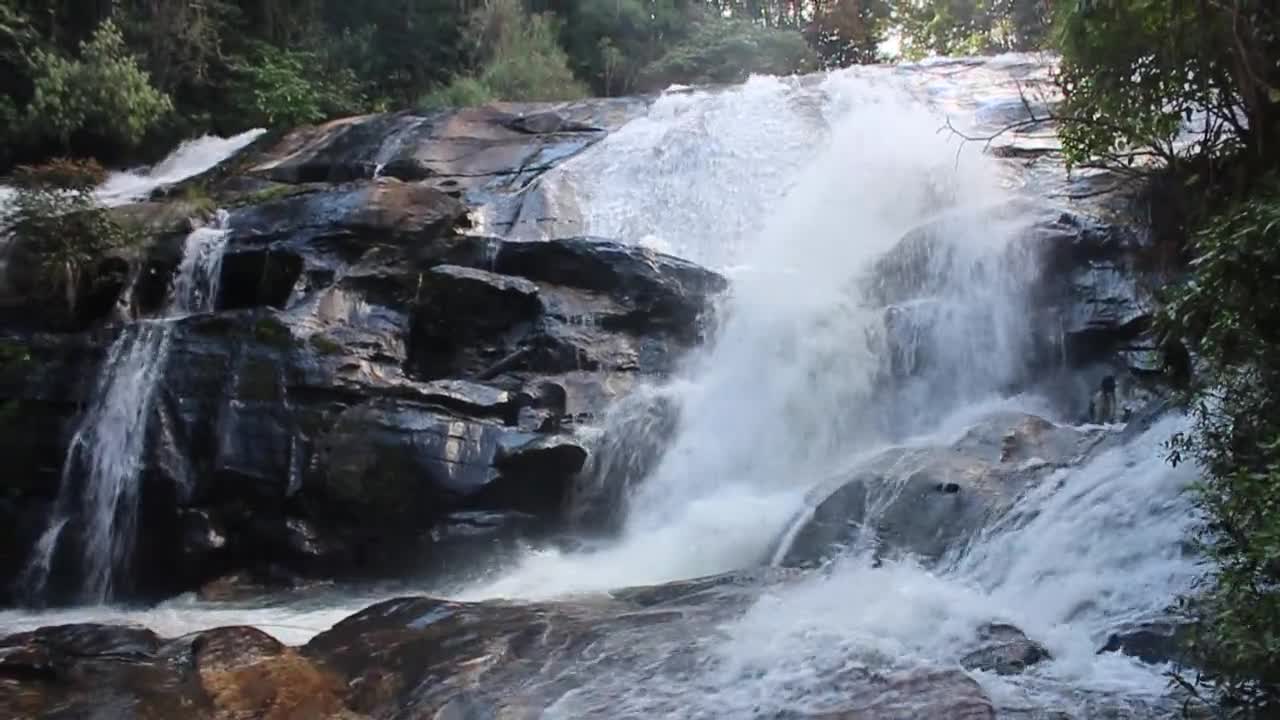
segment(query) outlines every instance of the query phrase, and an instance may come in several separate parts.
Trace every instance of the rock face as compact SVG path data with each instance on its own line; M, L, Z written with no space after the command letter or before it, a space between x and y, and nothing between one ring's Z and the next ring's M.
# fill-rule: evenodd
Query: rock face
M766 587L786 576L739 574L626 591L570 603L513 604L459 603L420 597L389 600L352 616L298 648L288 647L260 631L242 627L223 628L167 640L145 630L91 625L46 628L0 640L0 714L14 719L58 716L134 718L164 717L353 720L360 718L452 718L653 717L690 700L637 689L657 685L677 691L702 671L691 662L711 638L712 623L733 617ZM996 714L979 685L960 670L903 669L882 673L852 667L813 678L814 688L799 688L751 705L707 708L714 716L737 717L765 710L770 716L830 720L893 720L922 717L950 720L991 720Z
M950 447L906 447L889 449L811 491L808 508L796 520L773 559L784 566L806 566L818 564L849 548L872 552L879 558L909 555L925 562L937 562L949 552L958 551L980 531L1004 515L1025 490L1044 480L1054 470L1085 454L1102 439L1100 434L1055 425L1036 416L1000 412L981 421Z
M1128 625L1117 629L1109 635L1104 646L1099 649L1098 653L1116 652L1136 658L1146 663L1157 664L1180 662L1185 656L1185 644L1189 637L1191 626L1171 621L1151 621Z
M600 238L569 238L522 244L474 233L470 218L476 204L510 196L509 204L542 172L594 143L635 109L634 102L579 105L495 108L418 116L404 114L355 118L270 138L193 181L226 210L227 237L214 311L169 320L165 362L148 419L140 475L139 538L129 578L118 585L128 597L157 598L202 586L221 575L245 574L254 581L431 571L447 563L434 550L444 544L482 546L554 527L589 451L576 425L599 417L641 377L663 375L703 333L705 310L727 281L688 262ZM117 325L89 333L66 327L13 327L10 339L0 340L0 422L11 416L15 425L0 441L19 460L5 481L0 517L12 519L20 540L0 553L0 580L16 578L57 497L68 441ZM124 272L139 278L103 301L151 313L161 308L181 259L183 232L171 219ZM56 554L46 601L67 599L80 573L75 558ZM169 218L164 198L124 211Z
M961 658L961 665L967 668L992 672L1002 675L1013 675L1021 673L1031 666L1051 658L1049 652L1042 646L1029 639L1021 630L1007 624L991 624L980 629L979 637L982 646Z

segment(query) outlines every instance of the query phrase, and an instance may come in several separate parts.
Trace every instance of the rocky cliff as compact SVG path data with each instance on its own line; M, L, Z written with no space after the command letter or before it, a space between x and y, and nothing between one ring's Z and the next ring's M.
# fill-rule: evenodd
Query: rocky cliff
M132 322L155 314L179 269L184 239L193 226L220 224L227 232L212 311L164 320L171 327L139 467L138 542L123 597L161 598L235 571L267 579L368 576L436 571L460 564L442 547L510 540L557 523L568 488L589 452L580 431L641 377L662 377L705 330L704 314L727 285L722 277L682 260L600 238L565 238L545 243L518 243L476 233L470 218L475 206L519 195L545 169L591 145L605 134L615 103L533 111L491 109L422 117L403 115L359 118L266 138L219 168L148 202L115 210L148 223L150 240L132 257L111 258L96 269L102 277L125 278L83 298L71 326L44 317L20 295L10 295L0 362L4 454L11 460L2 512L19 533L2 558L5 580L16 580L64 483L82 483L88 470L65 458L83 410L101 389L106 349ZM79 568L74 551L55 555L47 601L71 598Z

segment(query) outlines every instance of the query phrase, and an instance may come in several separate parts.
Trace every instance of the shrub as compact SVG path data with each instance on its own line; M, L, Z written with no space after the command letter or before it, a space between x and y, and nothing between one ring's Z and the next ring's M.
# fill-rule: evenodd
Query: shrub
M317 51L284 49L264 44L256 44L248 59L239 59L231 64L237 78L232 94L247 126L286 127L320 122L332 117L360 113L364 104L355 74L347 69L333 69L327 58Z
M41 49L34 51L32 63L34 95L25 112L25 125L32 134L57 140L65 147L69 146L72 136L81 133L128 147L136 147L149 130L173 109L170 97L152 87L148 75L129 52L119 29L109 20L97 28L90 40L81 45L79 58L70 59L55 51Z
M558 43L555 19L549 13L529 15L519 0L489 0L469 19L470 39L480 63L474 74L455 77L449 84L423 97L419 104L425 109L475 105L497 99L509 101L550 101L576 99L587 95L587 87L575 78L569 66L568 57Z
M744 82L751 74L785 75L815 70L818 64L816 55L796 31L767 29L746 21L717 19L701 21L688 39L674 46L662 57L645 68L641 74L641 86L656 90L676 82L696 84Z
M1184 340L1201 361L1205 372L1189 392L1193 425L1191 432L1172 439L1173 461L1195 459L1206 473L1194 492L1204 519L1197 541L1211 568L1198 592L1183 603L1195 625L1189 653L1198 672L1182 679L1192 689L1208 687L1224 705L1242 710L1245 717L1270 717L1280 709L1280 326L1273 320L1280 315L1280 295L1274 284L1280 273L1280 182L1274 181L1206 225L1193 239L1194 260L1188 282L1174 290L1157 323L1164 335Z
M437 89L419 99L418 106L424 110L438 110L443 108L476 106L485 104L493 100L493 93L483 82L473 77L460 76L455 78L447 85Z
M12 235L15 275L29 294L38 299L63 302L68 313L74 310L85 282L91 280L90 269L109 251L132 244L135 236L113 219L107 210L98 205L92 191L106 172L94 162L59 160L40 167L20 167L13 176L17 191L6 216L0 219L0 224Z

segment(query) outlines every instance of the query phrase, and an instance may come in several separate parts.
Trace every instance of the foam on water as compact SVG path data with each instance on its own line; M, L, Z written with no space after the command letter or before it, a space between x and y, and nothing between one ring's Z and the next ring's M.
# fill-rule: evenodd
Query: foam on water
M632 123L548 181L567 185L578 198L588 232L621 233L627 239L651 243L654 236L696 258L737 269L714 344L694 356L678 382L681 421L674 438L650 475L630 492L624 537L613 547L569 557L543 551L494 585L472 589L473 596L521 596L671 580L748 566L763 560L806 490L857 455L900 433L917 434L961 406L989 397L1015 379L1026 352L1025 276L1000 261L1024 222L966 210L996 207L1008 199L993 161L939 130L941 116L890 75L836 74L814 86L761 78L728 93L675 95L659 100L649 117ZM885 312L866 296L865 284L877 261L907 233L932 219L945 224L938 238L953 261L926 270L937 278L934 300L943 312L922 319L918 338L890 338ZM891 397L884 396L890 342L917 344L943 361Z
M579 551L532 549L500 577L445 593L458 599L556 597L699 576L765 563L811 487L870 454L896 444L947 445L991 410L1015 408L1051 416L1048 403L1033 396L1008 396L1024 377L1031 326L1027 298L1032 264L1012 250L1032 219L1018 210L1010 169L940 129L946 113L997 108L1033 70L1025 58L1012 56L985 63L938 62L916 69L857 69L805 81L756 78L736 90L668 93L648 113L544 178L548 198L574 199L576 232L615 236L734 271L712 344L691 356L668 387L645 391L679 405L679 420L664 453L648 462L619 461L645 470L624 487L625 521L616 541ZM753 717L819 703L835 690L829 679L848 668L954 668L983 623L1009 621L1049 648L1055 658L1015 678L974 673L1001 709L1054 706L1087 718L1098 699L1128 704L1159 700L1167 691L1161 668L1095 652L1115 626L1157 614L1196 577L1196 562L1182 546L1193 517L1183 491L1195 470L1167 465L1160 445L1185 421L1171 417L1074 467L1064 468L1019 499L1010 514L931 570L906 561L878 564L854 552L819 573L772 589L743 616L696 639L698 661L675 675L654 676L643 663L630 672L594 674L547 715L580 718L583 698L608 698L620 717ZM213 625L247 623L296 643L390 592L371 592L247 608L177 600L143 612L99 610L46 614L0 613L0 627L15 629L80 618L138 622L170 635ZM879 259L922 226L933 242L923 272L924 297L883 301L872 292ZM891 301L910 332L888 320L883 303ZM910 372L889 384L904 356Z
M143 170L113 173L96 191L97 198L105 205L112 206L125 204L145 199L157 188L173 184L207 171L254 141L267 131L260 129L255 129L227 138L209 135L183 142L166 158L154 166Z

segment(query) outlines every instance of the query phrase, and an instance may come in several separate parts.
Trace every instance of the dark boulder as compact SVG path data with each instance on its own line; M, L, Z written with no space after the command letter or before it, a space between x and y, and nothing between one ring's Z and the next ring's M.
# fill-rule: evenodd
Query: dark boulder
M436 378L463 371L469 366L491 364L501 359L501 353L518 343L502 337L510 332L520 338L531 334L530 324L540 317L542 309L537 286L528 280L452 265L440 265L424 274L417 302L412 313L409 358L411 364L423 377Z
M606 321L610 327L640 331L665 330L687 334L697 329L697 320L705 312L709 298L725 290L727 284L723 277L689 262L631 245L625 245L596 238L572 238L543 243L508 242L500 245L493 259L493 271L546 283L605 293L623 306L627 312Z
M1049 652L1042 646L1031 640L1020 629L1006 624L994 623L982 627L979 632L979 639L981 646L965 655L960 662L964 668L993 672L1002 675L1020 674L1030 667L1045 660L1051 659Z
M196 720L224 720L228 718L355 720L361 717L345 708L339 680L266 634L250 628L222 628L163 643L148 630L99 626L50 627L0 640L0 714L10 718L74 717L79 718L192 718Z
M1106 643L1098 650L1099 654L1111 652L1117 652L1151 664L1177 663L1186 657L1187 645L1192 627L1188 624L1169 621L1154 621L1131 624L1113 631L1108 637Z
M121 599L157 600L240 572L258 580L379 574L379 557L449 566L431 548L473 534L491 545L540 532L557 521L589 455L574 428L597 420L644 377L665 375L702 332L704 313L727 284L722 277L684 261L611 241L579 238L526 245L466 234L477 205L524 194L531 180L591 144L646 105L629 100L360 117L267 136L232 160L192 181L226 210L226 252L221 261L215 310L147 325L163 338L141 456L138 533ZM15 460L3 510L20 530L14 559L27 556L57 494L68 440L93 393L100 362L115 332L32 335L0 316L0 331L15 338L14 354L0 340L0 428L20 417L0 439ZM178 191L128 210L151 221L152 233L144 247L124 257L101 302L120 295L119 320L164 310L194 219ZM69 541L55 553L53 576L73 580L76 561ZM19 562L0 554L0 574L11 580ZM66 534L77 538L83 523L73 517ZM83 475L83 462L69 469L74 480ZM464 520L470 512L500 519Z
M566 108L533 110L522 117L494 108L475 108L423 115L405 113L367 116L338 120L316 127L303 128L287 134L271 147L265 147L248 161L248 173L284 183L339 182L371 177L380 172L385 176L415 181L427 181L439 187L468 192L520 189L551 167L591 146L605 135L602 130L584 123L591 115Z

